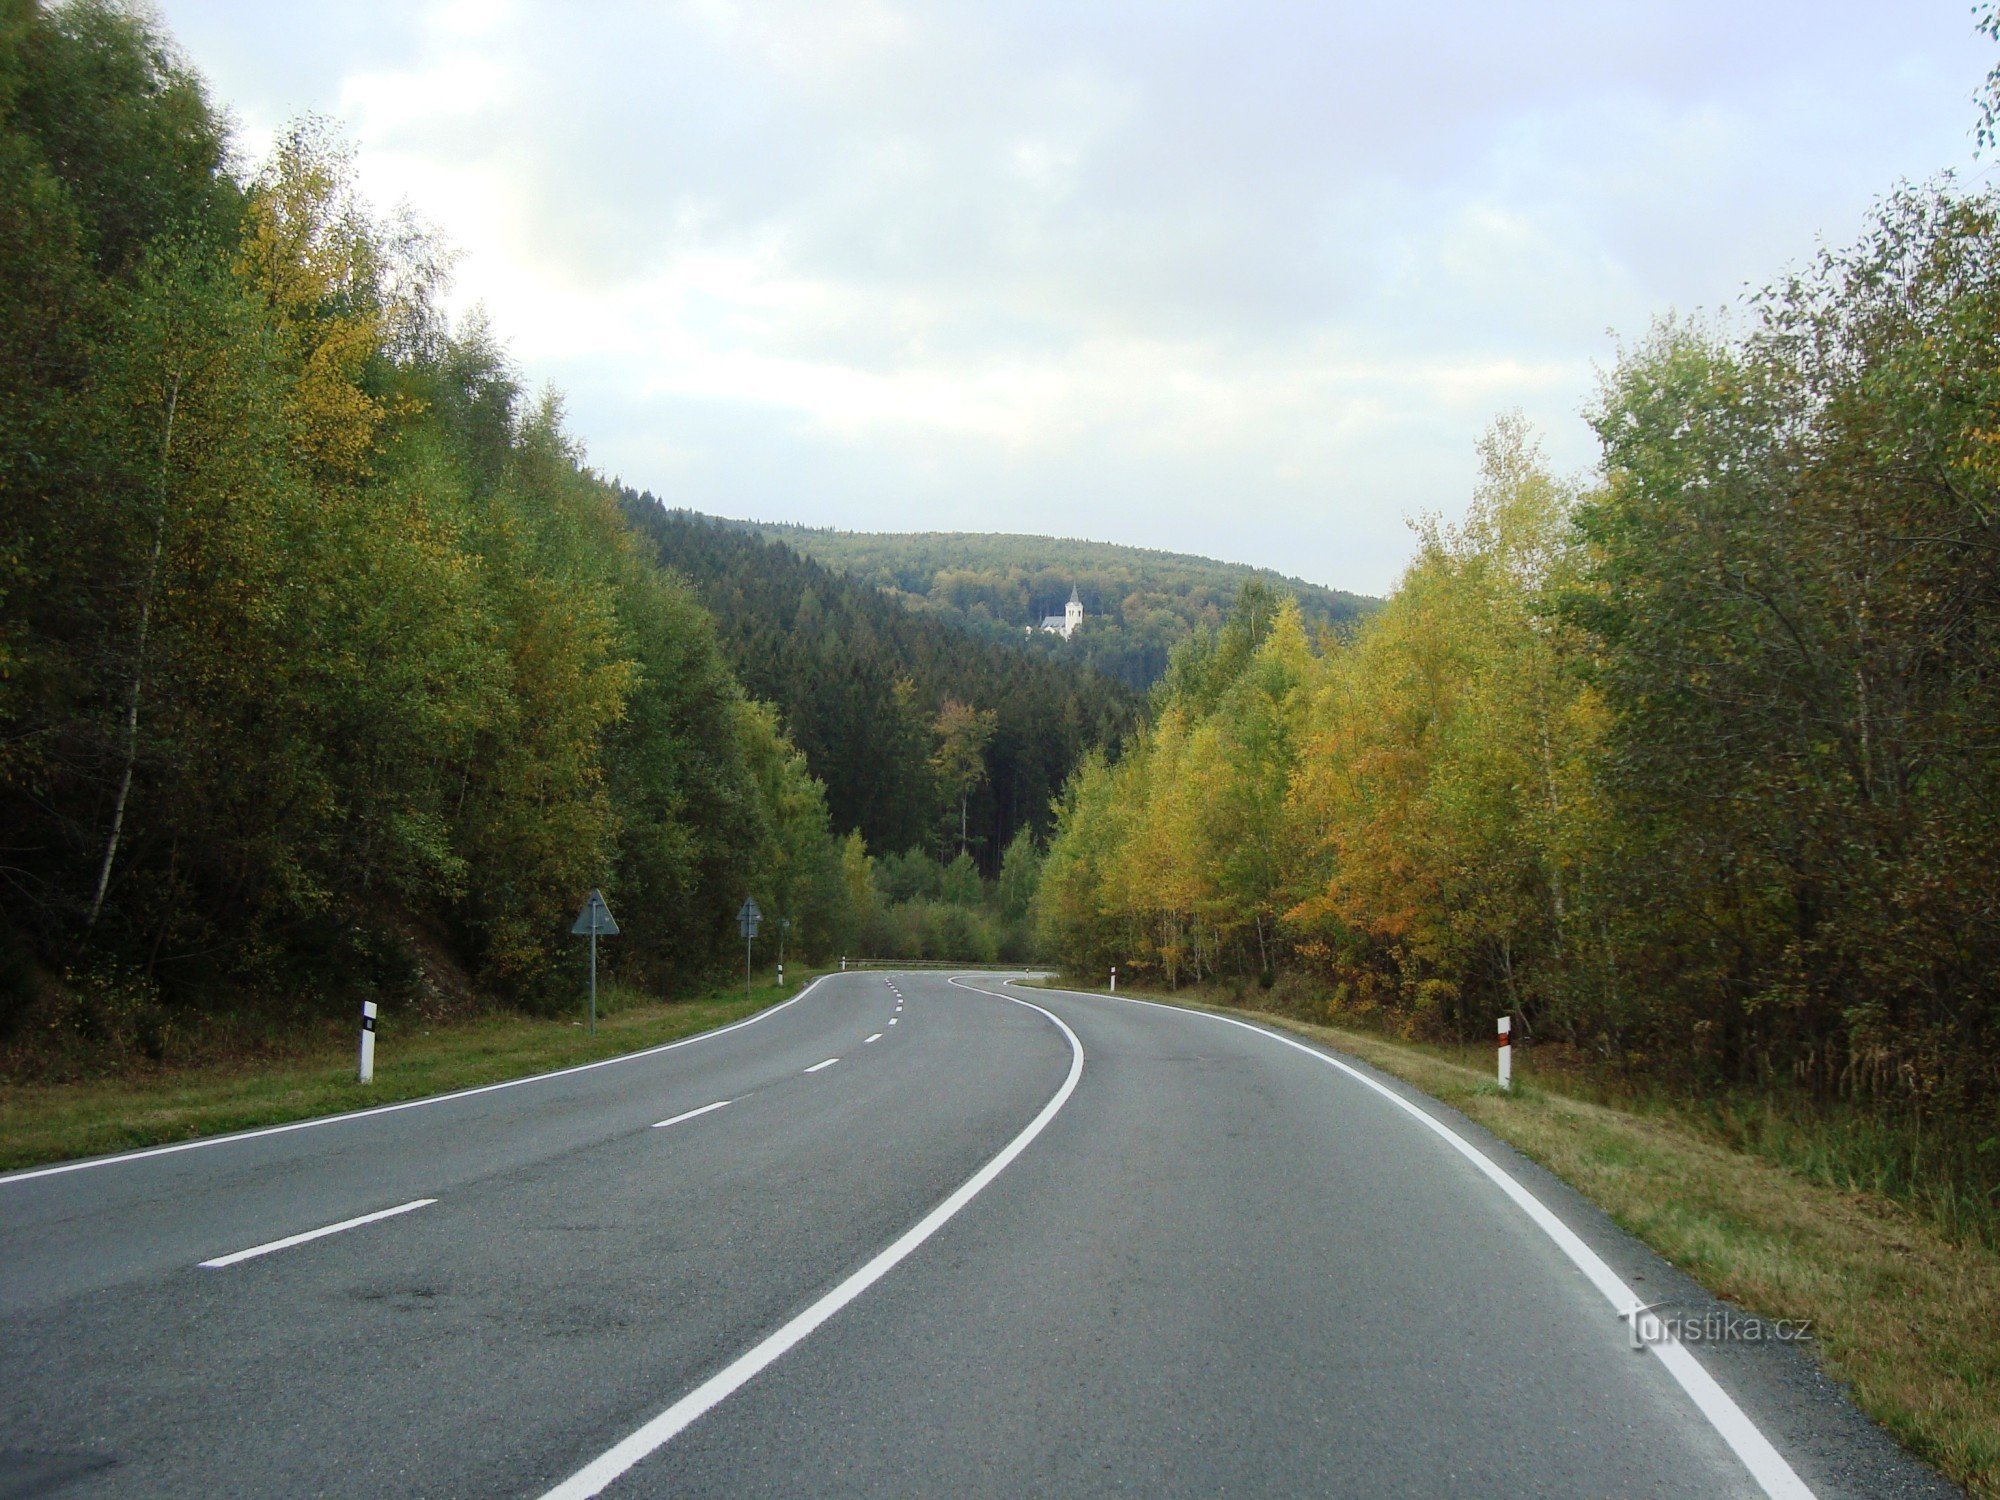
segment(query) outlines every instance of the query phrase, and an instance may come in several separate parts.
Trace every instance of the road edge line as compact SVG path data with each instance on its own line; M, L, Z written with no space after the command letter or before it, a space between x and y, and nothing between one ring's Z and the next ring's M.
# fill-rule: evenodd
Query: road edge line
M1534 1194L1477 1147L1431 1113L1377 1079L1324 1050L1239 1018L1136 997L1046 987L1050 992L1153 1008L1228 1024L1264 1036L1337 1069L1396 1105L1443 1139L1505 1193L1584 1275L1622 1318L1640 1306L1640 1299L1593 1249ZM1813 1492L1740 1406L1668 1329L1664 1339L1645 1345L1658 1358L1771 1500L1817 1500Z
M1032 1001L961 984L964 989L1009 1001L1040 1013L1062 1031L1072 1050L1071 1068L1063 1083L1026 1127L982 1167L902 1235L802 1311L611 1448L542 1495L540 1500L588 1500L664 1445L800 1343L878 1281L940 1229L987 1186L1040 1134L1071 1097L1083 1071L1084 1055L1079 1038L1059 1016Z

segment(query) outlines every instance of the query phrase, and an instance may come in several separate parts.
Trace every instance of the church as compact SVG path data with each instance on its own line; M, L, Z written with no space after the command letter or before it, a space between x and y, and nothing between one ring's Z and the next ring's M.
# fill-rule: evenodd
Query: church
M1066 642L1084 620L1084 609L1075 586L1061 616L1044 616L1039 627L1041 631L1060 635Z

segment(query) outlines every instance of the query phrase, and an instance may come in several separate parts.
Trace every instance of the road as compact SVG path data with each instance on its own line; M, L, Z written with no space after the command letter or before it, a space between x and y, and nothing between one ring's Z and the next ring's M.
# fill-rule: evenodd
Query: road
M753 1021L630 1058L422 1104L0 1178L0 1497L292 1495L1920 1495L1952 1493L1871 1428L1795 1348L1755 1343L1634 1351L1618 1301L1671 1299L1691 1318L1716 1305L1552 1180L1445 1109L1361 1067L1261 1029L1183 1010L1011 985L997 975L868 972L833 976Z

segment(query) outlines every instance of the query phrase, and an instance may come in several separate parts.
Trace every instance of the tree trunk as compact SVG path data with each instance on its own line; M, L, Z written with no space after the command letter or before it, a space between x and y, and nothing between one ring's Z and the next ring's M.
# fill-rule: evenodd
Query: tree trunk
M165 426L160 456L158 491L151 546L145 582L142 589L132 671L126 697L122 763L118 789L85 930L93 929L101 914L122 833L136 763L140 712L152 614L162 565L167 515L168 468L180 385L178 376L169 385Z

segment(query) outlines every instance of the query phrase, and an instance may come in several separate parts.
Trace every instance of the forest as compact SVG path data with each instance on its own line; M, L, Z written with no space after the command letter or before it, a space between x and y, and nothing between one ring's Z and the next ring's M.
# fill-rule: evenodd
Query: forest
M1603 471L1586 483L1553 474L1521 420L1501 419L1483 441L1481 486L1462 525L1430 524L1398 590L1351 638L1311 628L1293 603L1247 586L1224 628L1178 647L1147 726L1117 764L1092 757L1067 786L1036 904L1041 938L1070 968L1264 988L1267 1003L1433 1037L1490 1038L1497 1014L1596 1073L1698 1090L1777 1089L1943 1125L1911 1150L1953 1153L1980 1183L2000 1182L1993 1123L2000 1101L2000 319L2000 201L1946 182L1897 189L1853 245L1828 250L1757 297L1740 326L1669 318L1617 354L1591 410Z
M1143 693L1165 674L1172 649L1196 631L1219 629L1238 589L1254 580L1295 597L1308 626L1349 627L1380 602L1245 565L1131 546L1033 536L956 533L858 533L784 525L732 523L779 541L829 566L877 587L916 613L959 623L989 639L1057 660L1082 663ZM1046 616L1060 615L1073 587L1086 608L1086 620L1072 640L1027 631Z
M1074 667L1009 657L749 539L708 536L599 478L566 428L558 397L524 391L492 329L442 313L451 255L409 215L377 215L357 193L350 150L323 122L295 124L254 171L236 168L226 119L146 12L80 0L0 10L0 873L0 1052L12 1076L60 1071L69 1055L178 1059L243 1018L310 1021L367 994L435 1016L495 1002L541 1008L573 992L581 957L567 929L586 892L601 886L625 928L605 958L625 984L681 994L736 955L732 913L752 893L809 958L874 941L887 953L1020 951L1037 826L1079 757L1135 723L1137 700Z
M973 637L951 620L911 612L874 587L726 522L667 508L650 494L627 491L623 502L637 532L657 543L659 560L690 582L715 618L725 654L748 692L778 708L789 736L825 787L835 828L858 829L876 850L966 850L985 874L996 875L1002 856L1022 828L1046 837L1055 796L1088 748L1117 744L1136 727L1145 704L1140 695L1077 661L1029 654L1013 636L999 642ZM954 748L939 760L946 738Z

